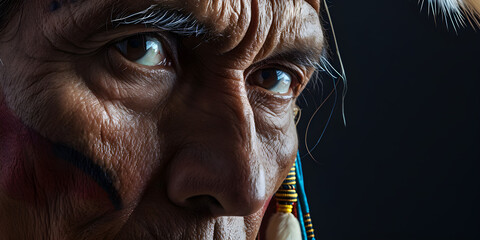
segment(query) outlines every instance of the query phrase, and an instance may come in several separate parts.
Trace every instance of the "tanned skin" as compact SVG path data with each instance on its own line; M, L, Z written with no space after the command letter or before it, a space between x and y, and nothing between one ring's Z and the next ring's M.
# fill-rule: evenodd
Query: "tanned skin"
M257 0L91 0L65 1L34 0L25 2L0 34L0 106L0 239L255 239L261 223L265 207L293 164L298 146L293 113L294 102L309 80L315 69L301 60L309 54L311 59L319 58L323 47L322 29L318 17L319 1L287 0L283 1ZM143 25L114 26L110 24L114 13L128 15L153 6L188 13L211 32L208 36L177 37L171 33ZM152 31L165 48L165 65L145 66L131 61L119 51L115 44L130 36ZM259 70L275 67L293 76L288 93L277 93L258 83ZM284 57L284 53L292 53L299 59Z

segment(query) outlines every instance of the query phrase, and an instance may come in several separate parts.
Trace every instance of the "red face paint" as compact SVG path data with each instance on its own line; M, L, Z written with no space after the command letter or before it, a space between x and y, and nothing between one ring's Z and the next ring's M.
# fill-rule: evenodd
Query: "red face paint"
M72 164L55 156L52 143L27 126L8 108L4 102L0 100L0 190L9 197L15 200L39 204L45 203L59 197L76 199L74 201L92 201L99 202L104 201L111 206L108 195L89 175L77 168Z
M258 234L257 238L258 240L265 239L266 233L266 228L267 228L270 217L275 213L276 209L276 201L271 201L273 196L266 201L266 202L262 210L263 212L263 218Z

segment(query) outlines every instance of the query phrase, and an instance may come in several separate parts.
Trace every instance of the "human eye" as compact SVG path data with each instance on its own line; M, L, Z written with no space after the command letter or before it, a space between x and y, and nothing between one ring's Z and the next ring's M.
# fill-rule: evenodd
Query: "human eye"
M282 94L286 94L290 92L291 87L292 83L292 75L285 71L275 68L268 68L264 69L260 69L256 71L253 75L251 80L252 84L265 89L274 93Z
M144 33L142 34L136 34L119 41L115 44L115 48L128 60L137 64L145 66L165 66L169 64L169 62L164 45L161 39L156 35L152 33Z

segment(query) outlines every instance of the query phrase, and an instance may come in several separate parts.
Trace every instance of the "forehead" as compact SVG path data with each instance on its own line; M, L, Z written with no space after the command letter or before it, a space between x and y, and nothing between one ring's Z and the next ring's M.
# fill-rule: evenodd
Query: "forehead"
M68 18L81 27L90 24L87 28L95 28L94 25L104 24L119 14L127 15L144 10L154 5L171 9L175 9L191 15L201 23L221 37L215 46L221 54L240 48L247 49L250 58L260 60L282 49L290 49L307 48L311 51L320 53L323 42L323 37L318 15L318 0L260 0L254 1L238 0L106 0L40 0L44 9L48 7L47 15L52 17L43 18L47 21L45 25L58 25L59 22L69 24L61 18Z

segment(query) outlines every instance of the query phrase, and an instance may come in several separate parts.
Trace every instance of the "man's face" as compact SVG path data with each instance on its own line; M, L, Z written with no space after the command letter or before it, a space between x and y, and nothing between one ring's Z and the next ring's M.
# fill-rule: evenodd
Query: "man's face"
M27 1L0 36L0 128L0 236L48 237L54 239L255 239L266 206L294 162L297 144L293 112L294 102L314 71L314 63L320 56L323 40L318 14L318 2L314 1L159 0L79 0L63 1L38 0Z

